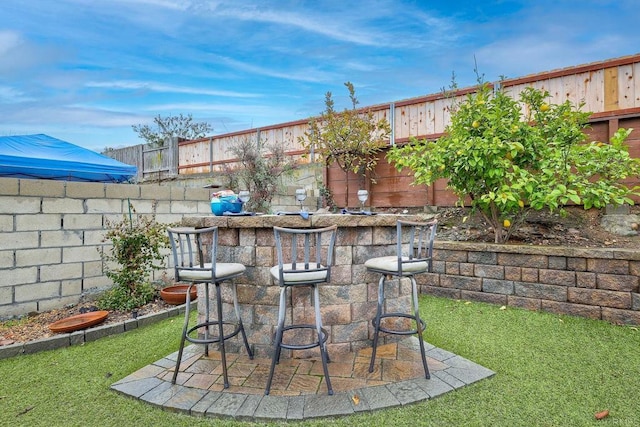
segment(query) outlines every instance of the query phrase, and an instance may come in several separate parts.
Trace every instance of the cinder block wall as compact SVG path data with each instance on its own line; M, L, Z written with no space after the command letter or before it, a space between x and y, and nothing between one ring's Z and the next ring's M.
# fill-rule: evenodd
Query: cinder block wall
M42 180L0 178L0 288L0 320L35 312L59 308L67 304L77 303L83 296L111 286L111 281L104 275L102 262L98 250L103 244L106 221L120 221L129 211L129 200L138 214L156 214L156 220L161 223L179 222L185 215L210 214L209 189L170 186L90 183Z

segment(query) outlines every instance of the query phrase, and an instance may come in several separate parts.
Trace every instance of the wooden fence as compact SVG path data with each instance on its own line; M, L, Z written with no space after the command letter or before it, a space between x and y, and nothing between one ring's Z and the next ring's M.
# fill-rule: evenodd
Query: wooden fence
M150 144L143 144L117 149L110 149L104 154L126 164L133 165L137 167L136 181L155 181L178 176L178 138L169 138L162 147L156 147Z
M592 112L591 121L592 128L587 132L591 139L606 141L621 127L634 129L627 141L632 156L640 158L640 54L561 69L497 82L510 96L517 97L528 86L549 92L549 103L562 103L568 100L575 104L585 103L582 110ZM306 158L300 157L305 151L298 140L308 129L308 119L291 122L182 142L178 143L177 170L180 175L203 174L216 175L224 172L225 165L234 167L235 161L229 148L243 138L256 143L274 143L282 145L288 154L296 157L302 162L313 160L313 155ZM450 106L474 91L474 87L458 90L453 98L445 96L441 93L366 107L378 118L387 118L392 129L389 146L406 143L411 137L435 139L442 135L450 119ZM440 181L429 187L411 185L412 179L410 173L399 173L387 162L382 154L376 171L377 183L369 187L372 206L387 208L397 207L450 206L457 200L446 188L446 182ZM332 192L339 205L344 205L346 182L348 178L350 191L348 205L357 206L354 189L360 185L355 176L346 177L339 168L329 167L325 175L325 184ZM143 163L143 174L151 173ZM631 180L629 184L640 184Z

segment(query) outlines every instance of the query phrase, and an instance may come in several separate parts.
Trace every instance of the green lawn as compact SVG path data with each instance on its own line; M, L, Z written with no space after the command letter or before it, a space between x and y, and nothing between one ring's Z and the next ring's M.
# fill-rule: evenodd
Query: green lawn
M640 426L640 332L637 327L615 326L603 322L466 302L422 296L421 309L428 322L426 338L430 343L463 356L496 372L495 376L428 402L358 416L286 424L297 426L335 425L402 426ZM157 324L83 345L0 361L0 426L217 426L270 425L193 417L168 412L119 394L109 388L113 382L176 350L181 324L180 318L173 318ZM604 409L611 411L609 417L597 422L593 414Z

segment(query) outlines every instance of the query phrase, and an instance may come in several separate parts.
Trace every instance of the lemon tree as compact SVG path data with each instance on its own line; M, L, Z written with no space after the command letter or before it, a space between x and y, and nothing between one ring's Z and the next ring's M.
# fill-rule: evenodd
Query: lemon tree
M583 105L548 103L549 93L532 88L525 89L516 100L503 91L481 82L476 90L452 107L451 120L443 136L434 141L411 139L408 145L393 147L386 156L400 170L407 168L414 172L414 183L430 185L438 179L445 178L462 205L468 204L481 213L494 230L496 243L504 243L522 223L531 209L540 210L546 208L564 213L563 207L570 203L581 205L586 209L633 202L628 196L640 193L639 188L629 188L621 181L628 177L640 175L640 161L629 156L628 149L624 142L632 129L619 129L608 143L586 141L585 129L591 113L579 111Z

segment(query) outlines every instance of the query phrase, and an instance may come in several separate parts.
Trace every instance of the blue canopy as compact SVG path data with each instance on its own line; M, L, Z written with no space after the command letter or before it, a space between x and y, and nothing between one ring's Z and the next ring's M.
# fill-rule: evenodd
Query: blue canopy
M95 152L43 134L0 137L0 177L5 177L95 182L126 182L137 174L136 166L127 165L116 160Z

